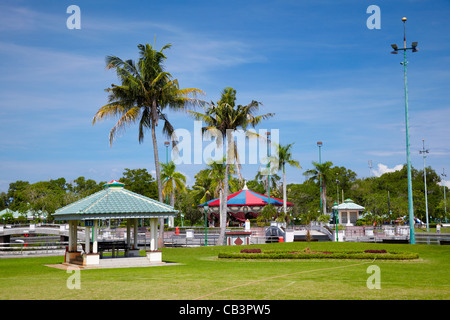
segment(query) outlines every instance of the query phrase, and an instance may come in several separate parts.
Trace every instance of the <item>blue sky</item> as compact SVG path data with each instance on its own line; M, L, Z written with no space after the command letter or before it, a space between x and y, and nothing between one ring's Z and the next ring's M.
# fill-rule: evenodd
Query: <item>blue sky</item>
M230 86L237 90L237 103L247 105L252 99L262 102L261 113L274 112L276 116L261 124L257 129L279 129L281 144L294 143L293 153L304 169L287 169L287 182L300 183L304 181L303 172L311 168L311 161L318 161L317 141L323 141L322 160L352 169L361 177L369 176L368 160L373 160L372 174L380 174L406 162L402 55L390 55L392 42L402 46L403 30L402 16L407 16L407 44L418 40L420 52L408 54L408 75L411 154L412 166L421 169L424 161L418 151L422 146L422 138L430 152L426 163L438 172L449 171L450 145L450 47L450 3L445 0L386 1L382 0L250 1L15 1L4 0L0 6L0 191L7 191L10 182L21 180L33 182L64 177L69 181L81 176L101 181L120 178L124 168L145 168L150 172L155 171L150 131L142 144L138 143L137 129L132 126L109 147L108 132L116 122L112 119L92 126L92 118L96 111L107 102L106 88L117 81L115 73L105 69L105 55L115 55L125 59L138 59L138 43L154 43L158 49L169 42L173 47L167 51L166 69L178 80L182 88L194 87L206 91L206 101L217 101L223 88ZM81 30L66 28L67 7L74 4L81 8ZM371 4L381 8L381 29L367 29L366 22L370 15L366 11ZM193 130L193 120L185 114L168 113L174 127ZM204 165L179 165L191 185L195 175ZM260 165L243 164L245 179L253 179ZM159 131L161 161L165 161L164 138Z

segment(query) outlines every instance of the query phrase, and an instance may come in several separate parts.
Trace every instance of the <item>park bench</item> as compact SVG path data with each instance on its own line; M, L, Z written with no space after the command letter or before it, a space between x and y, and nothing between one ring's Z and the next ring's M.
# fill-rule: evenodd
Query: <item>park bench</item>
M116 258L116 251L118 257L118 250L124 250L125 252L128 250L127 245L125 241L112 241L106 240L108 241L98 241L98 251L100 254L100 258L103 258L103 252L108 251L112 251L112 258ZM85 244L82 244L83 251L85 251ZM93 243L91 241L91 249L92 247Z

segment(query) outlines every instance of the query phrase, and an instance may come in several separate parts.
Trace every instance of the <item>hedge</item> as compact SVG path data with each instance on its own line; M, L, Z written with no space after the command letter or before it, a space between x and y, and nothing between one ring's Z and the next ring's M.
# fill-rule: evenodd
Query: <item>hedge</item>
M404 252L396 252L376 253L355 251L339 252L321 252L313 253L278 251L279 252L271 251L264 252L247 254L249 253L228 253L222 252L218 254L218 258L239 259L366 259L389 260L407 260L416 259L420 256L416 253Z

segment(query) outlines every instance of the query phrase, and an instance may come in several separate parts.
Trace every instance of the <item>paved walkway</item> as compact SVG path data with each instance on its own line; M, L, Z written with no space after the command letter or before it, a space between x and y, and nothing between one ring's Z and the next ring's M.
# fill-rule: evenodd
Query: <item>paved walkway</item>
M118 257L116 258L106 258L100 259L99 265L81 266L83 265L64 263L48 265L45 266L66 270L70 270L79 269L83 270L90 269L119 268L142 267L168 266L182 265L178 263L166 262L150 262L147 257Z

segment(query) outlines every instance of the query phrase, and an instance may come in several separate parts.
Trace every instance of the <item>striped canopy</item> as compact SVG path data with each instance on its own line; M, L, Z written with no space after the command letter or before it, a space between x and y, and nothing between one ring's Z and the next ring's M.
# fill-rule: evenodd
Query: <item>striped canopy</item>
M250 190L246 186L241 190L229 195L227 199L227 206L262 206L266 205L270 202L270 204L278 206L283 206L283 200L271 197L270 196L270 200L268 196L260 194ZM215 207L220 205L220 197L209 201L205 203L199 205L199 207L203 207L206 204L211 207ZM289 206L293 206L293 203L287 202L286 205Z

